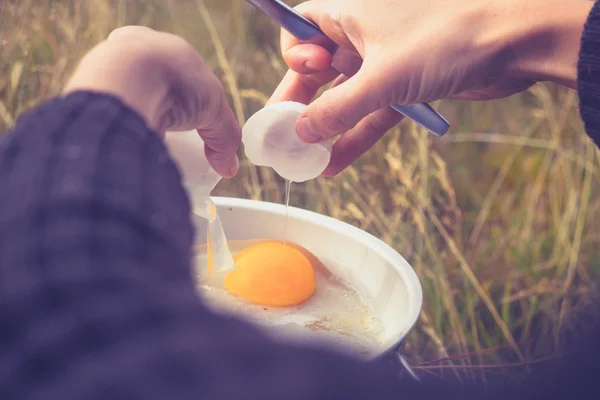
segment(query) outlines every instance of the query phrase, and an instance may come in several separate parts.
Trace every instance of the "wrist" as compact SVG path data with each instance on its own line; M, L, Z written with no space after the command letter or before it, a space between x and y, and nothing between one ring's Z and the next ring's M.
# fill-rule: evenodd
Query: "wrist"
M505 2L500 0L500 13L503 17L498 19L499 23L504 25L495 39L503 44L497 58L503 64L502 75L508 77L539 81L549 81L567 86L575 90L577 83L577 63L579 55L581 37L585 23L593 5L593 1L583 0L547 0L535 2L518 0Z
M134 109L145 121L150 128L162 134L161 122L168 99L169 86L168 69L161 60L154 56L151 50L130 46L126 43L120 43L116 46L108 42L103 42L88 53L82 60L63 91L67 93L82 90L94 91L112 94L118 97L125 103Z

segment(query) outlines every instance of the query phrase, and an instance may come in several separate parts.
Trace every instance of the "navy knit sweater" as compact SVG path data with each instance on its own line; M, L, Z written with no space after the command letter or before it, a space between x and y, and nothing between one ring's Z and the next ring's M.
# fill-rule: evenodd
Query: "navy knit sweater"
M114 97L100 94L79 92L47 101L24 116L0 145L0 400L55 399L115 400L156 399L434 399L529 398L600 399L598 379L600 330L588 320L590 329L575 341L572 356L517 385L494 389L484 394L478 389L432 386L398 381L382 369L325 349L294 346L273 342L255 328L238 320L213 314L199 301L191 275L190 256L193 232L189 202L181 184L181 177L163 144L138 115ZM585 27L579 66L579 92L586 129L596 144L600 144L600 6L595 6Z

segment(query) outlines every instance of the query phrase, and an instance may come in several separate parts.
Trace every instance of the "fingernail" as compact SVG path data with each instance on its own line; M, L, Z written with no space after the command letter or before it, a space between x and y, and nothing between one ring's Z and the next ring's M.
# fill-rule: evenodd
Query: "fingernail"
M320 71L321 69L320 67L311 61L306 61L304 64L305 67L310 70L315 71Z
M230 167L229 172L229 176L233 176L238 172L239 168L239 160L237 156L237 154L234 158L234 164Z
M296 127L298 136L303 140L309 143L313 143L317 142L321 140L321 136L317 133L313 129L312 125L307 117L302 117L298 122Z

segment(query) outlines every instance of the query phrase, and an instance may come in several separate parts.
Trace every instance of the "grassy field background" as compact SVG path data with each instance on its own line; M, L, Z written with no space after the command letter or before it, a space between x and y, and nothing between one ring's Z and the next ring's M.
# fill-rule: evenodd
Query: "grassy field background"
M577 93L541 83L522 94L505 100L476 103L445 101L433 105L449 119L453 128L445 138L435 138L405 120L343 174L293 186L291 204L329 215L363 228L390 244L411 262L423 283L425 302L420 321L407 342L406 352L420 374L442 376L457 382L514 377L549 356L561 356L556 345L572 324L567 321L573 310L589 302L595 289L591 283L600 271L600 197L598 193L599 153L584 133L577 109ZM223 82L240 123L261 108L287 69L279 54L277 27L242 0L89 0L85 1L7 0L0 4L0 132L8 129L22 113L40 101L58 93L81 56L116 27L135 23L182 35L196 47ZM242 159L242 170L236 178L221 183L215 194L282 202L282 181L269 170L251 166Z

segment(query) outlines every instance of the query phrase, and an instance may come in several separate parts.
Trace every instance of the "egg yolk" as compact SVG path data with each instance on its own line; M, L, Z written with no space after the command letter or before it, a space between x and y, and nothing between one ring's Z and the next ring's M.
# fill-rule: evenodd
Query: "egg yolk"
M234 257L236 268L225 277L225 288L233 294L251 302L263 305L278 307L292 306L301 303L311 297L315 291L316 285L316 274L308 258L295 248L280 242L266 242L251 246L237 253Z

